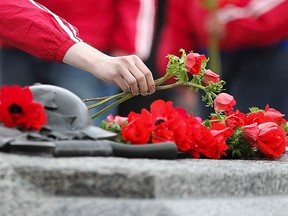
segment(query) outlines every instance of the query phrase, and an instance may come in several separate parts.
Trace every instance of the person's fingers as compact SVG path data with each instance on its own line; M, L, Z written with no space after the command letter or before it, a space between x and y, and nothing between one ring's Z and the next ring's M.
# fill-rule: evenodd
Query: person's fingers
M135 78L139 78L140 82L143 82L143 84L139 85L141 94L143 95L144 93L145 95L148 93L150 94L155 92L155 83L151 72L145 64L137 57L136 61L135 59L136 66L140 71L142 75Z
M139 93L139 87L136 79L130 71L127 71L126 73L126 70L124 75L123 73L123 77L125 81L128 85L129 86L131 91L134 95L138 95Z
M127 82L122 78L124 77L120 77L114 80L114 82L120 87L122 91L127 92L131 91L130 90L130 87Z
M150 94L155 92L155 83L151 72L139 57L135 55L129 55L131 56L114 57L107 59L113 63L110 63L109 73L104 76L100 73L100 78L105 81L111 81L118 85L121 89L125 92L131 91L134 95L138 95L140 93L144 95Z
M119 72L120 72L117 76L113 77L114 82L124 91L127 92L127 91L131 91L134 95L138 95L139 93L139 89L137 81L133 74L129 69L130 67L131 69L131 65L128 65L128 69L127 67L123 67L119 68Z
M140 93L144 96L148 93L153 93L155 90L155 85L153 77L151 72L142 61L138 56L134 55L129 55L131 56L127 56L121 60L128 66L128 71L126 70L121 70L121 73L124 79L129 86L133 94L136 95Z
M138 89L139 87L139 91L143 96L147 95L148 89L148 87L145 76L135 65L132 65L129 69L131 74L135 77L136 81L135 79Z

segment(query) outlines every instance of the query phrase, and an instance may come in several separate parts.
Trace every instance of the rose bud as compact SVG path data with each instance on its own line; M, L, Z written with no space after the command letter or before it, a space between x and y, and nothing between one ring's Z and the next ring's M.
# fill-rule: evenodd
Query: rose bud
M226 93L220 93L219 96L218 94L214 100L214 110L219 112L224 111L228 111L233 110L233 106L236 105L236 101L235 101L234 97Z
M208 86L210 82L217 83L220 81L220 76L209 69L207 70L206 70L202 78L202 85L204 86Z
M189 73L195 75L199 74L201 70L202 62L203 61L207 59L205 55L201 55L197 53L189 53L186 57L185 66Z

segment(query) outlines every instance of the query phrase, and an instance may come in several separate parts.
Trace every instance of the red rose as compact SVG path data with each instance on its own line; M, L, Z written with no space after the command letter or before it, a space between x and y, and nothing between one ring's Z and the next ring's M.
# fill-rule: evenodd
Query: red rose
M268 158L277 158L281 156L285 151L286 134L284 129L280 126L273 122L266 122L258 125L259 133L257 145L260 151Z
M43 105L37 102L33 102L33 95L28 87L22 88L15 85L10 87L4 85L1 89L0 102L1 100L0 107L0 120L5 126L9 127L13 127L17 126L22 127L26 129L33 129L37 130L41 129L43 125L47 123L47 117Z
M219 93L221 94L217 95L214 101L214 110L217 111L228 111L233 110L233 106L236 105L236 101L235 101L234 97L226 93Z
M213 72L209 69L210 70L206 70L202 78L202 85L204 86L208 86L210 82L217 83L220 81L220 76L217 74Z
M149 141L153 126L151 118L151 114L145 109L143 109L140 114L134 112L130 112L128 116L128 121L127 125L123 125L122 128L122 136L124 140L124 141L128 142L129 141L133 144L145 144Z
M201 70L202 62L203 61L207 59L205 55L201 55L197 53L189 53L186 57L185 66L188 71L189 72L194 75L195 75L199 74Z

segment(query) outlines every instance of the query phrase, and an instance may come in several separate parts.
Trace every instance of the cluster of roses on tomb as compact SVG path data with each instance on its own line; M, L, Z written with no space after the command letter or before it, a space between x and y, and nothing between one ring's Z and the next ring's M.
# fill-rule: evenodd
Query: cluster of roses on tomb
M187 54L182 48L180 57L175 55L167 55L168 61L166 73L163 77L155 80L156 90L163 90L180 86L185 86L192 91L202 90L204 94L202 98L206 105L213 107L214 111L208 119L202 119L180 107L174 107L172 101L157 100L151 103L149 110L143 108L140 113L132 111L125 117L108 115L106 120L102 122L101 127L117 133L115 141L132 145L156 145L161 142L172 141L177 145L179 152L185 153L192 158L209 158L213 159L232 158L250 159L265 158L278 158L284 154L287 143L287 122L282 113L268 105L264 108L252 107L249 113L244 113L234 108L236 101L233 96L222 91L226 81L221 80L219 75L206 67L208 60L206 56L191 52ZM9 86L4 85L1 89L0 96L0 122L7 127L16 127L22 130L40 130L47 122L47 118L43 104L33 100L33 95L28 86L23 88L17 85ZM119 94L106 97L87 99L83 102L96 101L96 103L88 106L88 109L93 109L113 99L117 100L91 117L95 118L104 114L111 108L133 97L132 92L124 92ZM173 81L166 84L168 79Z

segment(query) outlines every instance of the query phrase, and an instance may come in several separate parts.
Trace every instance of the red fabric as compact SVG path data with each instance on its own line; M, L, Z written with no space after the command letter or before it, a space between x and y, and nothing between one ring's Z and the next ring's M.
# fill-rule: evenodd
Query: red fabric
M42 4L58 15L66 19L70 23L78 28L80 38L91 45L102 51L107 52L114 50L120 50L129 53L135 53L135 40L137 24L137 18L140 5L140 0L103 0L99 1L91 0L86 0L82 1L76 0L38 0L38 2Z
M288 19L288 13L287 15L288 7L288 0L283 0L282 2L260 15L252 16L245 18L237 19L230 21L226 24L226 36L221 41L221 45L222 49L227 50L232 50L237 49L243 47L251 47L272 45L284 39L288 39L288 30L285 26L287 25ZM249 7L248 3L244 8ZM262 13L260 8L258 13Z
M17 0L13 1L7 0L0 0L0 30L1 40L38 57L49 60L55 60L61 62L66 51L79 40L76 36L70 37L64 29L60 27L53 15L46 11L38 7L36 2L25 0ZM58 18L63 22L65 26L71 30L73 26L69 26L64 19Z
M87 0L83 1L73 0L64 0L60 1L52 0L39 0L38 3L43 5L59 17L65 23L66 27L71 28L66 22L69 22L79 30L79 37L89 44L104 52L119 51L126 53L136 53L137 19L139 15L140 4L140 0L105 0L101 1ZM0 31L2 46L7 47L7 43L23 50L40 58L50 60L55 60L61 62L65 53L75 42L69 38L67 34L51 14L38 8L34 5L32 0L17 0L13 1L7 0L1 0L0 4L1 10Z
M176 0L167 0L167 9L165 22L161 33L158 45L157 62L157 67L160 75L164 75L168 60L164 57L168 54L180 55L179 50L181 47L187 51L198 51L207 48L207 43L208 35L205 22L209 14L209 11L201 6L199 1L193 0L182 1ZM282 2L269 10L265 11L260 15L256 17L252 15L244 18L238 18L231 20L225 22L226 35L221 40L221 49L225 51L233 51L243 47L247 48L252 47L271 45L275 44L288 37L288 29L284 26L288 21L288 0L277 0L277 2ZM253 0L242 0L244 4L232 5L226 5L226 10L231 10L236 7L245 9L250 7L249 3L257 1ZM267 1L258 0L258 6ZM260 10L255 10L259 13ZM247 14L245 11L243 14Z

